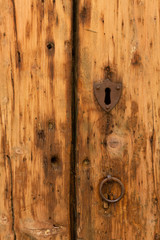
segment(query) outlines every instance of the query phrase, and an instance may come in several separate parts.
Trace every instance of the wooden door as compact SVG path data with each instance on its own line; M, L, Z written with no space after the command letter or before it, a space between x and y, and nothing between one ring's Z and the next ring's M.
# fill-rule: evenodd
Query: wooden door
M80 0L78 6L78 59L77 70L78 74L77 83L77 107L78 111L77 122L77 163L76 167L77 207L77 239L94 240L104 239L109 240L151 240L160 239L159 209L160 181L160 95L160 79L159 75L160 65L160 8L159 1L138 0L122 1L116 0L110 1ZM120 101L112 111L107 113L98 105L93 93L93 83L104 79L109 78L114 82L121 82L123 86L122 95ZM99 195L99 184L109 174L121 180L125 188L125 196L118 203L110 204L103 202ZM114 184L107 192L111 200L119 196L119 187Z
M37 0L36 1L28 0L23 1L19 0L0 0L0 7L1 11L0 18L0 80L1 85L0 94L0 121L1 125L0 138L1 149L0 172L0 239L3 240L64 239L68 240L70 237L70 173L71 137L71 99L72 79L71 75L72 63L72 31L71 27L72 13L72 3L70 0L61 2L50 0L45 1Z
M0 0L1 13L0 18L0 119L0 226L0 240L111 240L160 240L159 201L160 185L160 104L159 100L160 82L159 76L160 66L160 5L158 0L134 0L126 1L115 0L111 1L101 0L34 0L8 0L4 1ZM122 82L122 95L117 105L108 113L101 108L96 99L93 92L93 84L108 78L113 82ZM119 179L125 187L124 197L117 203L108 203L103 201L99 193L100 182L109 175ZM106 185L105 196L112 200L116 199L121 190L118 184L112 183Z

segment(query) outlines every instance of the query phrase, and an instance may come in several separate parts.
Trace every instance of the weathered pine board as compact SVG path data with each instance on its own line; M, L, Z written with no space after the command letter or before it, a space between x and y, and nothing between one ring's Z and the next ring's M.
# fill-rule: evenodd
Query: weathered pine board
M72 31L71 27L72 19L72 7L71 0L64 1L46 0L48 1L38 0L27 0L23 1L19 0L8 0L4 1L0 0L0 87L0 147L1 145L0 155L0 240L7 240L52 239L60 240L64 239L68 240L70 235L70 215L69 211L70 171L71 131L71 79L72 57Z
M94 240L98 240L102 239L109 240L143 240L160 239L159 210L160 182L160 76L160 6L159 0L139 0L123 1L115 0L111 1L83 0L79 0L78 27L78 67L77 72L78 76L77 85L77 107L78 111L77 120L77 163L76 167L77 173L76 183L77 191L77 239ZM122 82L123 86L123 92L120 101L116 107L109 113L104 112L98 104L93 93L93 83L106 78L107 76L115 82ZM121 201L115 204L107 204L103 202L99 195L99 185L101 181L108 174L117 177L122 181L125 187L125 196ZM114 184L110 191L110 198L117 197L111 195L112 191L116 195L117 188Z

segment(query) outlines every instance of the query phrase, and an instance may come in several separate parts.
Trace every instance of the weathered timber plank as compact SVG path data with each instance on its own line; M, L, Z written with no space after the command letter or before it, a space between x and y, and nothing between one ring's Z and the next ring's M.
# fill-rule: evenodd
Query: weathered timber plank
M41 239L69 239L70 234L69 205L69 192L70 182L69 182L71 139L71 78L72 44L71 40L72 36L71 30L72 10L71 0L63 1L47 0L49 1L13 0L1 1L0 6L1 11L0 22L0 81L1 85L0 94L0 144L1 148L0 157L0 240Z
M79 54L77 74L78 74L78 86L77 101L78 105L77 136L77 231L78 239L93 240L98 240L102 239L109 240L143 240L160 239L159 211L160 181L160 153L159 149L160 145L160 98L159 94L160 90L159 66L160 62L160 6L158 0L116 1L79 0L79 30L78 34L79 44ZM93 83L108 77L115 82L123 82L123 92L120 101L116 107L108 114L103 111L98 104L93 94ZM119 203L106 205L99 196L99 185L101 181L108 174L117 177L122 181L125 187L125 196ZM113 186L108 194L112 197L111 193L118 190L116 186Z

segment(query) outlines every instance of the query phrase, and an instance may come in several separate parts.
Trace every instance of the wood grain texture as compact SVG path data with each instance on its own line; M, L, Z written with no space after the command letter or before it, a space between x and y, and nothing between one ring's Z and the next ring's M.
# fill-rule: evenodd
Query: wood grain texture
M69 173L70 169L71 131L71 79L72 57L72 35L71 31L72 9L71 0L64 1L46 0L38 0L34 1L30 0L8 0L4 1L0 0L0 7L1 11L0 22L0 81L1 85L0 94L0 147L1 145L0 158L0 240L19 240L52 239L61 240L70 238L70 222L69 205L70 177Z
M76 168L77 174L76 182L77 190L77 239L92 240L98 240L102 239L109 240L151 240L160 239L159 209L160 183L160 102L160 79L159 75L160 67L160 6L158 0L145 1L141 0L122 1L116 0L112 1L80 0L78 17L79 27L78 37L79 41L79 55L77 72L78 76L77 104L78 109L77 124L77 164ZM106 78L107 76L114 82L122 82L123 86L122 96L117 106L109 113L104 112L98 104L93 93L93 81L97 82ZM107 204L103 202L99 195L99 183L109 174L118 178L123 182L125 189L125 196L121 201L115 204ZM107 194L111 199L115 198L119 192L118 187L113 183L107 190Z

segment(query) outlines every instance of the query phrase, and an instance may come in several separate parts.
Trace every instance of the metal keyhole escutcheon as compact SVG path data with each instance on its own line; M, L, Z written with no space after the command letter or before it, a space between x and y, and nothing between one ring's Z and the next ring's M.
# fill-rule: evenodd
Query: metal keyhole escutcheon
M106 178L101 182L99 192L100 190L100 195L104 201L111 203L115 203L119 201L124 195L125 190L124 187L123 183L117 178L113 177L110 175L108 175L107 178ZM106 184L108 182L116 182L120 185L121 189L121 193L119 197L118 198L113 200L107 199L104 195L102 191L102 189L105 183Z
M106 79L102 82L98 83L94 83L94 87L93 85L94 90L94 94L100 106L107 112L111 111L115 106L118 102L121 96L122 90L122 85L119 81L119 83L110 81L110 79Z

